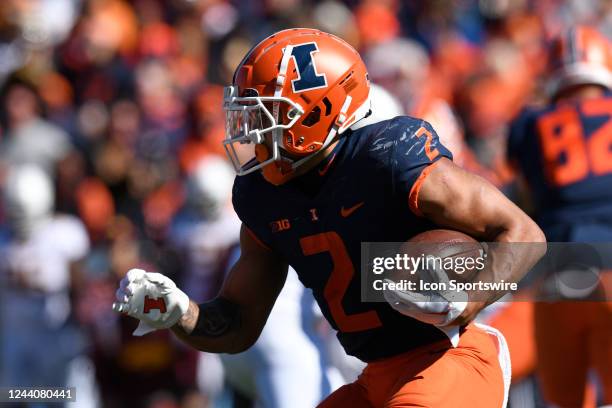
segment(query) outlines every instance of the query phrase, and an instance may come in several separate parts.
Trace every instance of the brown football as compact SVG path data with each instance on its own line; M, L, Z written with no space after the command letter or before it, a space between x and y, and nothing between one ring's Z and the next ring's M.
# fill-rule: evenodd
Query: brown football
M482 269L482 265L486 258L486 253L483 246L476 240L470 236L458 231L442 229L436 229L421 233L413 237L401 246L400 253L414 257L423 256L432 256L441 258L445 265L450 265L450 258L454 258L452 261L457 267L451 269L444 268L448 275L449 279L455 279L459 281L472 281Z

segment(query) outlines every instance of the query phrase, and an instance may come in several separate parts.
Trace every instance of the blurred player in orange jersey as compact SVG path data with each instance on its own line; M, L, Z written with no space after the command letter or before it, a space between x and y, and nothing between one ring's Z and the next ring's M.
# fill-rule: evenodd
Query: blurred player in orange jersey
M609 40L593 28L577 27L563 33L551 44L549 61L550 71L548 78L549 105L539 109L525 109L512 125L509 141L508 153L528 181L528 187L536 213L536 219L550 241L571 242L612 242L612 103L611 49ZM586 396L585 391L589 369L597 373L604 404L612 404L612 302L577 302L535 303L535 330L538 358L538 370L545 399L556 407L569 407L594 406L594 398ZM604 290L610 291L602 278Z

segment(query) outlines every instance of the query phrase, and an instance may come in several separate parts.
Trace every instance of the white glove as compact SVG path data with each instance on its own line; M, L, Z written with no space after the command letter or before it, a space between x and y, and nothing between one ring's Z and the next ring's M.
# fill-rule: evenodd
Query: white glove
M433 271L421 271L421 278L431 282L440 282L446 285L447 290L441 291L437 291L417 292L405 290L385 290L383 294L388 303L397 311L404 315L435 326L445 333L449 338L455 348L459 340L459 328L454 326L449 326L465 309L467 305L468 297L467 293L463 291L449 291L449 279L445 272L441 270L435 270ZM393 281L385 279L385 282L392 283Z
M130 316L140 320L139 325L132 335L141 336L157 329L169 328L178 322L182 315L187 312L189 304L189 298L184 292L177 288L176 284L169 278L159 273L146 272L141 269L131 269L121 281L119 288L116 292L116 300L113 304L113 310L120 313L125 313Z

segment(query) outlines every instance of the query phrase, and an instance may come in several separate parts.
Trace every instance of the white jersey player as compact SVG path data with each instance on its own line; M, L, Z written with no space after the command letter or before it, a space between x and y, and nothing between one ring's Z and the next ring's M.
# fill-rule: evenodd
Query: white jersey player
M78 353L78 338L65 323L70 313L69 293L72 263L84 258L89 248L89 240L84 226L77 218L66 215L54 215L52 211L54 196L50 179L42 169L32 165L11 168L4 188L5 204L9 227L7 238L0 247L0 293L0 331L7 334L1 343L0 383L4 385L62 385L70 359Z

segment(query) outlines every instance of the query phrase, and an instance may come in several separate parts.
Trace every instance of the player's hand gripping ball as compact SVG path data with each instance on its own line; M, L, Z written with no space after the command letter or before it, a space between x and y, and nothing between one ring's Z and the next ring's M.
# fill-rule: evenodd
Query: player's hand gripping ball
M139 325L133 334L140 336L155 330L169 328L176 324L188 309L189 303L189 297L177 287L171 279L159 273L147 272L141 269L131 269L121 281L119 288L116 292L116 300L113 304L113 310L120 313L124 313L141 321Z
M440 289L434 290L385 290L384 296L388 303L396 310L401 313L426 323L441 327L452 324L464 311L468 304L468 296L466 292L450 290L450 280L469 281L477 276L477 270L474 262L468 262L469 267L464 267L468 258L475 259L483 256L484 252L482 245L466 234L450 230L433 230L416 235L401 247L400 252L415 258L436 257L440 262L433 262L429 267L420 269L417 274L395 273L386 282L392 283L401 279L411 280L416 283L420 281L439 284ZM449 265L448 261L453 261L453 265L462 265L454 270L445 270L441 265Z

